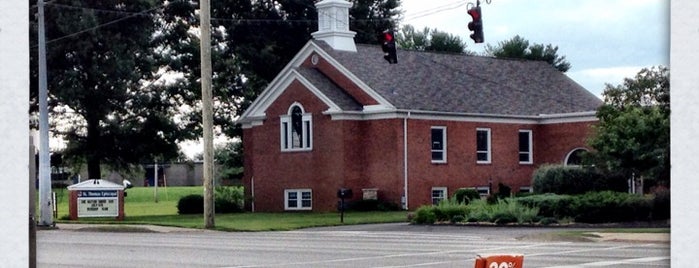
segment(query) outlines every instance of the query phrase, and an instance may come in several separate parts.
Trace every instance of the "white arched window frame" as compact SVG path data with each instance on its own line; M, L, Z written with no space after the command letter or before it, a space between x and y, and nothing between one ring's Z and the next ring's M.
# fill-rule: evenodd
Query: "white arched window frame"
M294 103L289 108L287 114L280 116L280 146L282 151L307 151L312 150L312 116L310 113L306 113L302 105L298 103Z
M581 166L581 163L575 164L576 163L571 163L569 162L573 159L572 158L580 157L575 154L583 152L587 152L590 151L586 148L580 147L577 148L576 148L567 153L563 163L566 166Z

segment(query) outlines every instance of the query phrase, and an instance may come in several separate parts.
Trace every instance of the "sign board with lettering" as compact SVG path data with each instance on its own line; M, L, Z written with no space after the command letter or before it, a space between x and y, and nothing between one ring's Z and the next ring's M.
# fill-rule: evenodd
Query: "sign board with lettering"
M105 180L88 180L67 187L70 192L69 213L72 220L83 217L116 217L118 221L124 218L123 204L124 198L124 186L120 184L115 183Z
M78 217L117 217L119 214L118 208L119 208L118 192L116 190L96 191L92 190L90 191L78 191L77 194Z

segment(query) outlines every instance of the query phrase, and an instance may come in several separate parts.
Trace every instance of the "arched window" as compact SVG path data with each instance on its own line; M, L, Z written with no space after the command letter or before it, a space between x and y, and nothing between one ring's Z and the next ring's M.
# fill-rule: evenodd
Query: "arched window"
M298 103L294 103L290 107L287 114L280 116L280 125L281 151L287 151L310 150L312 147L312 118L311 114L306 114L302 106Z
M569 166L581 166L582 164L582 154L588 151L587 149L583 148L576 148L571 151L567 154L565 159L564 161L564 165Z

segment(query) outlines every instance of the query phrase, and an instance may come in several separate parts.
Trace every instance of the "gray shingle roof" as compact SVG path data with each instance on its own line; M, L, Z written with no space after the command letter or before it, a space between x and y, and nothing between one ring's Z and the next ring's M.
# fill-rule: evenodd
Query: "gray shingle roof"
M383 53L379 45L357 45L357 52L351 52L334 50L323 41L313 41L352 73L397 108L418 111L469 113L500 115L519 115L530 116L544 114L556 114L594 111L602 104L601 100L546 62L505 59L467 55L397 50L398 64L389 64L383 58ZM347 99L340 98L336 101L346 103ZM304 77L310 72L303 71ZM335 101L337 97L328 96ZM316 72L313 76L323 75ZM317 77L313 80L322 79Z
M344 111L361 111L363 106L327 77L315 68L298 67L294 69L315 86L320 91L329 98Z

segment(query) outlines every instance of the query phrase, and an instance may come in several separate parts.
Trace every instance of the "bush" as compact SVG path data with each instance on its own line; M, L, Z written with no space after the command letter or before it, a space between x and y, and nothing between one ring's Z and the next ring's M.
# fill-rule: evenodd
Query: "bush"
M414 218L412 220L413 223L420 224L432 224L436 222L436 217L434 213L433 208L430 206L422 206L416 210Z
M571 205L573 201L574 197L569 195L545 194L541 195L534 195L513 199L525 206L539 208L539 216L546 217L559 218L570 217L574 215Z
M177 206L178 210L178 214L203 214L203 208L204 200L202 195L196 194L191 194L193 195L188 195L181 198L178 202Z
M502 183L499 183L498 186L498 191L496 194L497 197L502 199L503 198L509 198L511 195L511 187L508 186Z
M223 186L215 187L214 202L215 213L226 213L239 212L243 211L243 187ZM197 194L193 194L182 197L178 202L177 209L178 207L178 214L203 214L204 199L202 195Z
M573 200L572 209L575 214L573 217L576 222L594 223L624 222L650 219L651 201L642 196L625 193L620 193L608 191L602 192L591 192L577 197Z
M452 197L453 198L459 202L461 202L467 204L471 201L480 199L480 196L477 190L470 188L460 188L455 191Z
M625 192L628 186L623 175L619 174L603 174L592 169L557 165L543 165L534 172L532 185L536 193L572 194L570 195L581 194L592 191L610 191Z
M244 195L242 187L228 186L219 186L215 188L215 209L216 213L225 213L242 212L244 203Z
M451 220L451 223L457 223L465 221L465 217L462 215L458 215L454 216Z

